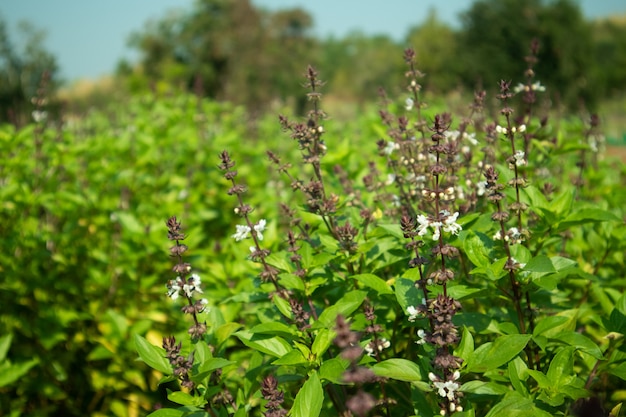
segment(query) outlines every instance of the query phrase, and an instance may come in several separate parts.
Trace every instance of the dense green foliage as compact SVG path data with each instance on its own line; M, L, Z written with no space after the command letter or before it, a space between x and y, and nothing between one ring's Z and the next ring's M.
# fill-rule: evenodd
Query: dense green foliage
M295 87L302 67L310 62L327 76L329 91L343 98L359 101L371 100L379 87L396 88L400 85L402 61L398 58L406 47L415 48L420 69L430 76L424 83L428 88L445 93L463 87L473 91L477 86L496 93L498 80L518 78L525 66L520 60L532 39L537 39L540 45L538 70L554 101L578 110L582 100L591 108L607 96L626 90L626 78L621 61L626 54L626 27L616 21L587 22L578 5L570 0L483 0L474 2L461 16L461 27L454 28L440 21L433 11L424 22L417 23L400 42L384 36L368 36L356 33L341 39L316 39L310 34L314 23L306 11L299 9L271 12L256 9L250 1L198 0L192 10L168 16L134 35L132 44L141 54L141 69L129 77L134 88L147 83L201 90L208 96L245 104L250 110L258 110L274 100L301 97ZM126 65L125 74L133 70Z
M148 95L56 125L45 119L20 129L4 124L0 130L1 257L0 366L0 412L4 415L144 415L162 406L153 416L283 415L287 409L294 416L375 415L357 404L375 406L377 414L391 416L432 416L453 406L459 416L567 415L578 400L595 397L611 409L623 400L626 379L624 345L626 299L623 294L626 243L624 166L604 157L597 119L551 118L540 110L541 94L533 77L501 104L505 115L481 113L481 95L474 104L445 117L447 109L422 106L419 73L410 65L403 95L390 97L380 112L370 107L356 118L344 122L325 117L317 77L309 69L309 111L304 118L250 118L242 108L185 95ZM439 316L438 302L461 303ZM493 222L494 214L509 210L510 221ZM183 222L183 232L177 231L173 215Z

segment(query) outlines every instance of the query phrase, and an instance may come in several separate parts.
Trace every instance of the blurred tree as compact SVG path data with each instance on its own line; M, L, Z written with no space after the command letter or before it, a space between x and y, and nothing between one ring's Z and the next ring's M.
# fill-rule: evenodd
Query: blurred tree
M571 106L577 106L580 98L592 101L596 98L588 77L592 69L592 49L590 26L584 19L578 6L570 0L559 0L546 3L541 0L478 0L462 16L462 27L458 35L459 49L458 58L463 69L463 78L468 85L473 87L477 82L483 84L484 88L495 90L500 79L522 81L525 67L524 57L528 54L531 40L536 37L540 42L539 62L536 68L537 77L542 83L563 94L562 99Z
M403 74L405 69L402 57L403 51L402 47L386 36L368 36L356 32L350 34L341 40L329 39L323 43L320 67L322 78L328 80L329 84L327 91L344 99L356 100L362 103L376 98L380 87L390 90L399 90L404 84Z
M315 59L315 41L308 35L313 21L305 11L296 9L272 13L257 9L247 0L197 0L192 10L182 15L171 15L159 21L149 24L144 32L135 34L131 39L131 45L141 51L143 73L150 82L165 81L170 85L195 90L209 97L228 100L247 105L252 110L260 109L273 98L290 94L298 84L297 80L307 63Z
M421 25L411 28L406 38L407 45L413 47L416 52L418 69L427 75L423 80L423 86L430 91L440 92L451 90L457 86L459 73L457 54L457 42L456 35L453 29L438 19L435 9L431 9L426 20Z
M619 17L614 17L598 21L592 23L594 46L594 55L592 60L595 64L595 70L593 80L600 90L602 95L609 96L626 92L626 15Z
M43 48L45 34L26 22L21 22L18 26L18 35L19 45L15 46L9 34L9 28L5 21L0 18L0 122L9 122L19 125L23 124L31 120L31 113L34 108L33 98L37 95L37 91L42 82L46 77L48 97L52 94L58 85L54 80L58 69L55 57Z

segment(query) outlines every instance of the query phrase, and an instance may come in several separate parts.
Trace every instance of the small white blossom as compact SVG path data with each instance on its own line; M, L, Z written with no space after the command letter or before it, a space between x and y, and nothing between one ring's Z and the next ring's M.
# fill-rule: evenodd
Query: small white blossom
M391 198L392 198L392 200L391 205L394 207L401 207L401 198L397 195L393 194Z
M33 120L37 123L39 123L44 121L47 119L47 115L48 115L46 111L34 110L32 113Z
M461 133L457 130L451 130L449 131L445 131L444 134L445 138L449 141L456 141L460 134Z
M261 219L254 227L254 229L256 233L257 238L261 241L263 240L263 236L262 232L265 230L266 226L266 221L265 219Z
M452 215L448 215L444 222L444 226L443 227L444 231L457 235L462 230L462 226L459 225L456 221L458 217L459 214L460 213L456 212Z
M505 134L506 135L508 131L507 128L499 125L497 125L495 129L497 133Z
M419 338L415 343L419 345L425 344L426 342L426 334L425 330L422 329L418 329L417 334L417 335Z
M416 307L412 306L408 306L406 311L408 316L408 321L413 322L419 317L419 312Z
M369 356L373 356L376 348L379 352L381 352L385 349L390 347L390 343L387 339L383 338L382 338L377 341L372 341L365 346L364 349Z
M477 191L477 195L479 196L483 196L486 192L487 181L481 181L476 184Z
M531 87L532 90L535 91L543 92L546 90L545 86L541 85L542 84L538 81L534 83L533 83Z
M407 98L405 102L405 109L408 111L412 110L414 106L414 102L412 98Z
M521 92L526 90L526 85L522 83L518 83L513 89L514 93L517 94Z
M417 227L418 235L420 236L424 236L427 232L430 225L430 223L429 219L425 216L421 214L417 216L418 228Z
M387 179L385 183L386 185L390 185L394 183L396 179L396 174L392 173L390 173L387 175Z
M524 158L526 153L520 150L519 150L517 151L516 151L514 155L515 163L516 166L522 166L526 164L526 160Z
M251 232L251 230L249 226L245 225L236 225L236 233L231 236L237 241L240 241L247 238L249 233Z
M168 291L167 294L172 300L176 300L179 297L180 293L182 281L180 277L178 277L174 280L172 280L168 281L167 286Z
M388 141L387 144L383 150L383 153L386 155L391 155L394 151L395 150L399 148L399 147L396 143L392 141Z
M465 140L466 138L470 143L471 145L475 146L478 144L478 140L476 138L476 134L473 132L468 134L466 131L463 136Z

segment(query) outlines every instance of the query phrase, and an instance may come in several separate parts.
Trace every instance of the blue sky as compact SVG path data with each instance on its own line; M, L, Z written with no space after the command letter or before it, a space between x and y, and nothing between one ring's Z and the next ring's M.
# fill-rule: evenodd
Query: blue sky
M69 81L79 78L94 78L113 71L119 59L125 57L131 59L137 58L133 51L126 46L130 33L142 30L146 21L159 19L169 12L191 8L194 0L0 0L0 16L9 23L13 35L18 21L27 20L46 33L45 47L56 56L61 68L61 76ZM472 0L294 0L251 0L254 5L271 10L295 7L301 7L309 11L314 18L316 35L342 37L352 31L360 31L367 34L386 34L397 40L401 40L409 28L422 22L427 15L430 8L436 8L439 18L452 25L458 24L458 14L470 7ZM584 13L591 18L626 12L626 0L578 0Z

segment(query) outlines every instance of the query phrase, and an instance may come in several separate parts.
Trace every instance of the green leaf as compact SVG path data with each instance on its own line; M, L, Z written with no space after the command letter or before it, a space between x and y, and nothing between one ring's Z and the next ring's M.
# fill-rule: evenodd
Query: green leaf
M353 313L362 303L367 295L366 291L355 290L347 293L335 304L325 309L319 317L319 318L312 326L313 329L326 328L334 328L337 316L340 314L346 317Z
M295 417L319 417L322 408L324 396L321 382L318 376L317 372L313 371L309 377L297 394L292 407L288 415Z
M610 221L619 222L620 220L616 215L611 212L597 208L582 208L584 209L577 210L568 215L559 225L556 231L559 232L567 229L572 226L595 222L601 222Z
M318 358L320 358L326 352L333 340L336 336L336 332L330 329L320 329L317 334L311 348L311 352Z
M186 406L190 406L201 407L205 405L207 401L205 400L203 396L193 396L188 393L181 391L172 391L168 389L168 393L167 398L171 401L178 404Z
M291 337L296 336L298 332L291 327L283 323L279 322L265 322L267 323L262 323L255 326L249 331L252 333L259 334L278 335L276 336Z
M7 334L7 335L0 337L0 362L2 362L6 357L11 344L12 338L12 334Z
M466 326L463 326L463 331L462 335L461 340L455 351L455 355L467 361L468 358L473 354L474 350L474 341L473 337L471 333Z
M550 362L548 371L546 375L555 389L572 381L573 363L574 353L577 348L571 347L566 347L559 350Z
M603 359L602 350L590 339L586 336L577 332L573 331L567 331L558 334L552 337L557 341L565 343L577 349L579 349L599 360Z
M542 335L549 337L554 334L561 332L563 328L570 320L567 316L556 315L543 318L537 322L537 324L534 330L533 335L535 337Z
M382 279L375 275L371 274L361 274L352 276L352 278L357 280L361 284L374 290L379 294L393 294L393 292L387 283Z
M290 319L292 318L292 312L291 307L288 301L282 297L280 296L275 296L274 298L273 296L273 301L276 306L282 315L287 318Z
M509 378L513 387L517 392L525 397L529 397L529 392L527 386L523 383L528 377L527 371L528 369L525 362L518 356L518 357L508 363Z
M608 372L616 376L625 381L626 381L626 362L622 362L617 366L613 368L612 367Z
M248 330L242 330L235 333L236 336L247 346L260 352L279 358L283 356L292 350L290 344L280 337L253 333Z
M346 384L343 380L343 374L349 366L350 362L346 360L339 358L332 358L323 362L319 369L319 375L320 379L324 379L329 381L335 384Z
M211 358L206 360L200 364L199 369L199 373L204 373L211 372L217 369L220 369L229 365L236 363L235 362L222 358L216 357L218 358Z
M0 387L8 386L19 379L27 373L31 368L39 363L39 358L35 358L28 361L14 364L9 364L8 362L4 362L0 364Z
M520 353L524 349L531 337L530 335L512 334L514 335L506 335L498 337L494 342L485 343L477 348L468 360L467 372L486 372L498 368L512 359Z
M374 364L371 369L374 373L378 376L409 382L418 381L422 380L420 369L418 365L408 360L399 358L393 358Z
M403 311L406 312L407 306L416 306L421 304L421 299L425 296L416 287L414 281L406 278L399 278L395 280L394 286L396 298Z
M294 349L272 363L274 365L305 365L309 364L309 360L305 357L301 351Z
M536 407L532 399L524 397L516 393L512 393L504 396L504 398L499 401L497 401L493 407L485 417L553 417L551 414Z
M182 417L187 413L185 412L187 411L168 408L162 408L160 409L155 411L147 415L147 417Z
M466 383L461 386L460 391L468 393L483 395L494 395L498 396L506 394L510 389L506 386L502 385L495 382L489 382L474 380Z
M136 333L134 339L135 343L135 347L141 359L148 365L154 369L168 375L172 374L172 368L169 362L165 357L165 352L162 348L154 346L148 342L145 338Z
M544 255L540 255L533 258L524 266L523 270L528 272L547 273L552 273L557 271L554 267L550 258Z
M230 322L222 325L215 331L216 343L219 346L224 342L235 332L243 326L238 323Z
M467 235L463 242L463 250L475 267L487 267L491 264L490 253L493 242L487 235L481 233L479 234L470 231Z

